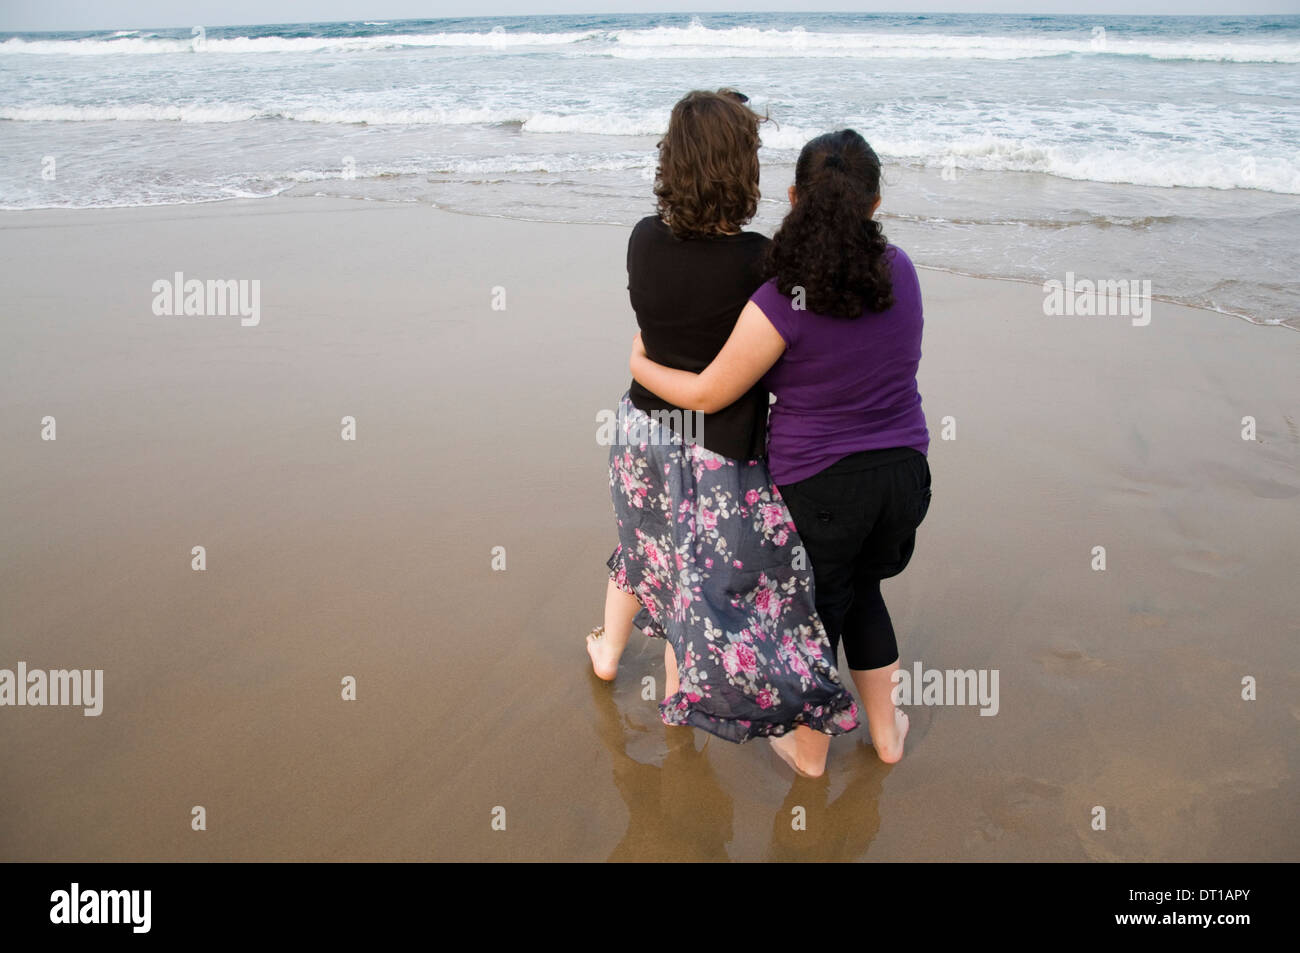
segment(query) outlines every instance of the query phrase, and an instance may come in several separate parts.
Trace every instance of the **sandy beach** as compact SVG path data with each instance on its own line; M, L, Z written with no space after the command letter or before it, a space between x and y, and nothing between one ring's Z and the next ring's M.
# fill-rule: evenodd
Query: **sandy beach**
M906 667L998 670L1001 704L992 718L969 706L912 706L907 757L885 767L859 731L833 743L826 778L796 781L765 744L736 745L661 724L641 680L663 684L662 646L635 635L614 685L591 676L583 636L599 620L607 559L616 539L596 415L618 403L635 323L626 299L625 227L524 222L454 214L422 205L284 197L184 207L6 212L0 218L3 318L0 322L0 668L103 669L103 714L67 707L0 708L0 858L7 861L460 860L1294 861L1300 614L1295 582L1300 504L1300 334L1156 301L1147 327L1123 317L1045 317L1041 285L921 272L927 321L920 387L932 435L933 501L908 572L884 585ZM260 281L259 323L228 315L155 315L153 285L180 272L187 278ZM206 808L207 830L191 830L193 807ZM1242 700L1244 677L1257 680L1258 700ZM195 545L206 548L206 570L191 569ZM1245 416L1256 419L1257 440L1241 439ZM341 698L344 677L356 678L356 701ZM41 439L44 417L55 418L57 440ZM792 831L792 810L803 807L808 829ZM343 417L355 418L356 440L342 440Z

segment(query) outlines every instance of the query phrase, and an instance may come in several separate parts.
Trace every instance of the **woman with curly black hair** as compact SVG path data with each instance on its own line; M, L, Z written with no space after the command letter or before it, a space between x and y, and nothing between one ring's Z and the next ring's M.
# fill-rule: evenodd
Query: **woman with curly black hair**
M881 164L859 133L847 128L807 142L797 161L790 208L764 260L767 282L751 296L726 344L709 366L696 374L653 362L637 337L630 365L634 376L645 389L678 406L707 412L729 404L759 383L777 397L769 419L768 465L805 545L815 577L815 605L832 643L832 662L842 639L851 674L865 706L872 740L880 759L892 764L901 758L909 720L892 702L893 674L899 667L895 633L880 592L880 580L899 574L909 561L930 498L929 437L916 380L923 324L919 281L905 252L888 243L875 216L880 203ZM772 739L787 761L797 756L794 737Z

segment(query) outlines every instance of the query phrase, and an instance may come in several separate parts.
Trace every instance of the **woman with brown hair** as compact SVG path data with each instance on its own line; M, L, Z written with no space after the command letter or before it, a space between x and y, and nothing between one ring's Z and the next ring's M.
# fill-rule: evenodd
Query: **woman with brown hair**
M735 743L766 735L796 772L813 776L823 772L830 737L857 727L857 705L836 674L828 637L815 611L811 575L789 513L763 461L768 391L756 382L729 402L697 417L633 382L621 402L610 454L610 482L620 541L610 559L604 621L587 639L595 674L612 681L634 624L649 636L665 638L666 696L660 707L665 724L697 726ZM725 344L745 303L762 282L762 263L770 242L759 234L742 230L755 213L759 194L759 118L735 91L691 92L675 105L660 150L655 189L659 212L636 224L627 251L628 289L647 352L665 366L695 373L707 367Z

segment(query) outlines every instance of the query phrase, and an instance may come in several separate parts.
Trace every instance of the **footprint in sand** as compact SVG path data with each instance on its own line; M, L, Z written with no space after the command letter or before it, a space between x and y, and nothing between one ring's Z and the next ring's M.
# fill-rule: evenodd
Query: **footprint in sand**
M1154 628L1165 627L1168 623L1168 619L1164 610L1154 608L1146 601L1141 604L1130 604L1128 608L1131 621L1148 628Z
M984 797L981 802L981 812L974 832L986 842L997 841L1007 834L1031 837L1035 835L1049 836L1057 829L1062 802L1062 787L1049 781L1021 776L1011 779L993 796Z
M1240 571L1240 561L1229 559L1221 554L1210 550L1194 550L1176 555L1172 560L1173 566L1193 572L1223 578L1238 575Z
M1214 463L1204 465L1204 473L1221 486L1241 488L1255 497L1267 499L1289 499L1300 494L1300 487L1269 478L1247 468Z
M1043 655L1036 656L1036 660L1049 672L1056 675L1073 676L1090 673L1106 667L1108 663L1104 660L1086 655L1084 652L1076 650L1054 649Z

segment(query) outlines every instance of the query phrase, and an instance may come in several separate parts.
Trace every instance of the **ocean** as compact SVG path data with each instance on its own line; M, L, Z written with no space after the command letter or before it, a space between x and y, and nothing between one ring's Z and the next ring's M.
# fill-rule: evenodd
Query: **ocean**
M754 227L770 234L782 216L799 146L821 132L850 125L869 139L886 164L881 214L886 233L918 263L965 273L1039 281L1077 277L1150 280L1154 297L1213 309L1261 324L1300 324L1300 16L1240 17L780 14L550 16L0 35L0 209L103 208L322 195L425 204L474 214L542 220L630 224L653 210L655 144L675 100L692 88L736 87L771 119L762 127L763 199Z

